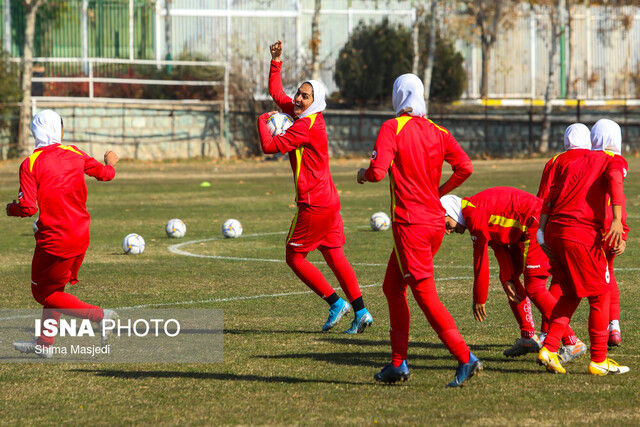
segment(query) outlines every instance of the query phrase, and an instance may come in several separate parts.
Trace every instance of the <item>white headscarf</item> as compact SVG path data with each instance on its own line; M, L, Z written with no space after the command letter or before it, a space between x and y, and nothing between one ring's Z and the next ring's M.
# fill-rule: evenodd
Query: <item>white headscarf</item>
M587 126L581 123L575 123L567 127L564 136L564 146L565 150L580 149L591 149L591 141L590 132Z
M304 111L297 118L301 118L324 111L326 107L325 96L326 98L326 90L324 85L322 82L315 80L309 80L302 83L307 83L311 85L313 89L313 95L314 99L311 105Z
M461 209L462 209L461 204L462 200L459 196L451 195L446 195L440 198L440 200L446 212L445 215L450 217L458 222L462 226L466 227L466 222L462 214Z
M596 122L591 131L590 137L591 135L592 151L608 151L621 156L621 139L622 139L620 126L614 121L607 119L601 119Z
M426 116L426 105L424 97L424 86L419 77L414 74L409 73L400 76L394 81L392 100L396 116L399 116L404 109L411 108L411 111L405 111L408 115L422 117Z
M51 110L43 110L36 114L33 119L30 127L35 140L36 149L44 147L49 145L61 143L62 137L62 120L58 113Z

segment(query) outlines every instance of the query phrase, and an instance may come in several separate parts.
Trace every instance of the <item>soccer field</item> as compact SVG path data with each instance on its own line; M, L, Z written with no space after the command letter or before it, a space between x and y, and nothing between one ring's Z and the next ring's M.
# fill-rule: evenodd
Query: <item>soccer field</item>
M391 232L373 232L368 224L371 213L389 210L389 182L356 184L356 170L369 164L367 160L332 159L331 168L341 199L346 238L345 252L357 273L366 305L374 317L373 326L360 335L345 335L347 318L327 334L319 331L328 314L328 306L308 289L284 263L284 240L295 210L293 185L289 162L273 161L118 163L116 180L104 184L88 179L92 242L80 273L80 284L66 289L89 303L115 309L135 306L221 309L224 313L224 362L205 364L118 364L0 363L0 424L135 424L202 425L225 424L451 424L500 425L601 424L640 425L640 265L640 182L636 177L640 159L628 158L630 169L625 185L631 232L626 252L616 260L616 274L621 292L623 345L610 351L610 357L632 369L627 375L596 377L587 374L588 354L566 366L568 375L552 375L536 364L536 354L508 360L502 353L520 334L498 279L494 256L486 320L477 324L472 315L472 245L468 234L446 236L435 261L438 292L472 351L484 362L484 371L460 389L445 389L457 366L410 295L410 307L413 314L408 361L412 376L408 382L389 386L377 384L371 376L390 361L388 309L381 285L392 244ZM3 235L0 240L2 308L39 308L30 291L30 266L34 243L31 220L1 216ZM545 159L474 161L474 174L454 193L464 197L494 186L514 186L536 194ZM17 197L19 161L0 163L0 199L6 204ZM128 233L139 233L146 241L146 252L137 256L124 256L120 242ZM583 300L571 323L579 337L588 344L588 303ZM239 239L223 239L219 228L228 217L240 220L245 230ZM167 238L164 226L170 218L181 218L187 225L187 235L180 240ZM318 252L309 256L337 289L338 283ZM534 309L536 327L541 315Z

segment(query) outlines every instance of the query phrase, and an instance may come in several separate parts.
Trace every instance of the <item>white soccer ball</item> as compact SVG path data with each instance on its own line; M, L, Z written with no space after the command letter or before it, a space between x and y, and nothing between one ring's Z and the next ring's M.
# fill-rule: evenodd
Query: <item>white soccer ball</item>
M285 134L286 131L294 122L292 117L284 113L276 113L267 118L267 126L272 136L277 136Z
M186 233L186 225L182 220L178 219L170 219L166 225L165 230L169 238L182 238Z
M371 216L370 220L370 224L371 228L375 231L383 231L388 230L391 224L390 219L386 213L382 212L376 212Z
M242 235L243 229L241 224L238 220L234 219L228 219L223 223L222 228L222 234L227 238L236 238Z
M131 255L140 254L144 251L145 247L145 242L143 238L139 235L135 233L131 233L126 236L123 240L122 244L123 250L127 255Z
M38 230L37 222L39 218L36 218L33 222L32 227L34 235Z

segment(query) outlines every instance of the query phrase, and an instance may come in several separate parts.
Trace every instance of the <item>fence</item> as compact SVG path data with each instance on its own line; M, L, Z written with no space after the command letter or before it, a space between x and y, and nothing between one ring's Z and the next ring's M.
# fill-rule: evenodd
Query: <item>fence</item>
M285 45L285 82L291 87L309 73L311 28L314 0L207 0L69 0L53 2L39 12L35 54L40 57L92 57L161 60L191 56L221 60L232 64L234 79L258 97L265 96L267 84L268 44L281 38ZM568 33L555 65L559 71L565 70L567 85L561 84L562 72L556 72L554 97L565 96L584 99L640 98L640 7L578 6L570 8ZM491 97L539 98L543 96L548 78L551 31L547 9L523 4L508 15L494 46L489 83ZM389 19L392 23L410 27L415 20L418 1L348 0L324 0L319 20L321 75L331 94L337 89L333 77L334 65L339 51L359 22L369 23ZM442 33L451 35L465 58L468 81L465 98L471 99L479 97L481 61L477 30L458 2L440 2L439 19ZM21 2L5 0L0 6L3 14L3 46L15 56L20 56L22 43L21 35L24 18ZM53 71L62 75L78 74L76 63L73 68L45 71L50 77Z

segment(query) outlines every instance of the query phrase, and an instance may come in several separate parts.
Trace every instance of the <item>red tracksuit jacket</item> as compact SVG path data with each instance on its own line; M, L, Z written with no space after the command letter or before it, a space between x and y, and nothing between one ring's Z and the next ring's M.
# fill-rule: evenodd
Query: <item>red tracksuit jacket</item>
M35 235L37 245L49 254L63 258L70 258L84 253L90 244L89 234L90 216L86 208L87 191L84 174L90 175L101 181L108 181L115 177L114 167L104 165L74 146L55 144L35 150L32 155L23 161L20 168L20 190L18 202L9 205L9 215L23 217L32 216L40 209L38 224L38 230Z

